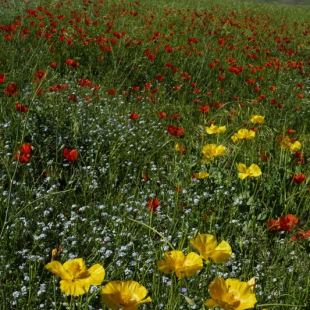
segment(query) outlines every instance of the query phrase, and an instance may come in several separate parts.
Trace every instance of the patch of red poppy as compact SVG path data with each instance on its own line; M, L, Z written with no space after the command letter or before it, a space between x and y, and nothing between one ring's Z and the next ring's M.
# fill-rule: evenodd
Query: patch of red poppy
M210 108L210 107L206 105L202 105L198 108L200 109L200 113L205 114L209 112Z
M295 235L291 238L291 242L296 241L298 239L306 239L310 237L310 230L309 230L305 232L301 230L299 230L296 235Z
M137 120L138 119L140 115L137 113L131 113L129 116L130 119L133 120Z
M164 80L164 76L163 75L159 75L154 78L159 82L162 82Z
M184 132L184 129L176 126L170 125L168 127L168 132L172 135L177 136L179 137L180 135L181 137Z
M14 156L15 160L20 162L21 163L27 163L29 162L31 158L31 154L27 154L15 153L14 155L13 153L13 158Z
M116 94L117 90L115 89L111 89L109 90L108 91L108 95L113 96Z
M40 70L36 72L36 78L37 76L36 82L40 82L42 79L46 77L46 72L42 70Z
M4 74L0 74L0 83L4 83L6 79L6 75Z
M159 111L158 113L158 117L161 119L165 119L167 115L166 112Z
M72 162L73 162L77 159L78 151L77 149L73 149L65 148L63 152L63 156L67 161Z
M57 66L57 62L50 62L49 65L49 67L53 68L54 70Z
M17 153L13 154L13 157L18 161L21 163L27 163L29 162L31 158L31 154L30 154L32 147L32 145L30 144L24 143L20 146L18 146L19 153Z
M16 110L22 112L22 113L26 113L28 112L28 108L25 106L19 103L16 103L15 106Z
M299 219L294 215L293 214L289 214L285 216L282 216L277 220L272 219L268 221L268 230L279 230L288 231L293 230L295 226L299 223Z
M291 178L295 184L299 184L305 181L306 179L306 175L301 173L299 174L295 175L294 174Z
M147 203L148 207L148 208L152 213L156 213L159 211L157 210L160 205L160 201L156 198L151 198L153 199L149 199Z
M18 93L17 89L17 85L15 83L12 83L8 84L5 90L5 95L10 96L16 96Z
M172 118L175 120L179 118L180 118L181 115L176 113L174 113L173 115L172 113Z

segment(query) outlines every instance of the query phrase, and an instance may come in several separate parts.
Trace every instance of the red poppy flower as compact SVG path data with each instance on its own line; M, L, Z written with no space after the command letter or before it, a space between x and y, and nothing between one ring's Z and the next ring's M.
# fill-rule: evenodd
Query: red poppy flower
M140 115L137 113L131 113L129 116L130 119L133 120L137 120L138 119Z
M13 153L13 158L14 156L15 160L20 162L21 163L27 163L29 162L31 158L31 154L27 154L15 153L14 155Z
M177 136L181 136L183 134L184 130L183 128L180 128L176 126L170 125L168 127L168 132L172 135Z
M108 95L111 95L112 96L116 94L117 90L115 89L112 89L108 90Z
M210 108L209 106L205 105L201 105L200 108L200 112L203 114L205 114L209 112Z
M280 225L282 230L287 231L293 230L295 226L299 223L299 219L294 215L293 214L289 214L286 216L281 216L280 219Z
M158 117L161 119L165 119L167 115L166 112L159 111L158 113Z
M285 216L281 216L278 220L271 219L268 223L268 230L279 230L288 231L293 230L295 226L299 223L299 219L294 215L293 214L289 214Z
M17 153L13 154L13 157L18 161L21 163L27 163L29 162L31 158L31 154L30 153L33 145L24 143L20 146L18 146L19 153Z
M174 113L173 115L172 113L172 118L176 120L176 119L180 118L181 115L179 114Z
M25 106L19 103L16 103L15 106L16 110L21 112L26 113L28 112L28 108Z
M148 181L148 178L146 172L143 172L142 175L143 180L146 182Z
M289 129L287 130L287 134L291 135L289 134L294 134L296 131L292 129Z
M149 199L147 203L148 205L148 209L153 213L157 213L158 211L157 209L160 205L160 201L156 198L151 198L153 199Z
M57 66L57 62L50 62L49 65L51 68L55 69Z
M18 147L18 151L19 150L21 154L29 154L31 152L32 146L31 144L23 143L22 145Z
M309 230L306 232L305 232L301 230L299 230L296 235L294 235L291 239L292 242L297 240L298 239L308 239L306 238L310 237L310 230Z
M74 162L77 158L78 153L77 149L73 149L65 148L63 152L63 156L66 160L70 162Z
M295 184L299 184L305 181L306 179L306 175L301 173L299 174L295 175L294 174L291 178Z
M17 87L18 86L14 83L9 83L11 84L8 84L5 90L5 94L8 96L14 96L18 94Z
M0 74L0 83L4 83L6 79L6 78L5 74Z
M162 82L164 80L164 76L163 75L159 75L155 77L158 82Z
M65 65L72 66L73 66L74 62L74 60L72 59L67 59L65 63L67 64Z
M42 70L40 70L36 72L37 81L39 82L44 78L46 77L46 72Z

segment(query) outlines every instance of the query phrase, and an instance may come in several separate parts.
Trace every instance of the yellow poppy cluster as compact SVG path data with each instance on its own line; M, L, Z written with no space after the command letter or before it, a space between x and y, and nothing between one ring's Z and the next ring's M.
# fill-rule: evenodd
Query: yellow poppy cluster
M165 260L158 261L158 269L162 271L166 274L175 273L179 280L186 276L191 276L197 273L203 266L202 259L204 259L208 265L211 258L214 263L223 263L232 256L232 250L229 244L225 241L222 241L219 245L214 235L208 234L200 234L189 241L199 252L201 256L191 251L186 257L182 251L170 251L164 253ZM211 297L205 301L204 305L209 308L220 307L226 310L243 310L253 308L257 301L254 293L255 279L253 278L247 282L243 282L237 279L231 279L215 278L213 282L209 286L209 290Z
M82 258L77 258L72 260L69 260L63 264L54 260L46 265L45 268L61 278L60 285L61 291L67 295L78 296L87 293L92 285L101 285L105 276L105 271L102 265L98 264L93 265L91 268L87 269L85 262ZM100 294L103 301L110 309L136 310L140 305L151 301L150 297L146 298L147 292L146 288L142 285L135 281L130 280L125 282L121 281L111 281L103 287Z
M204 156L202 161L206 161L207 159L211 159L215 157L222 156L223 156L226 154L226 150L225 146L221 145L212 144L208 144L204 146L202 150L203 156Z
M175 273L179 280L185 276L192 276L198 271L202 269L203 265L202 258L208 264L210 263L209 259L211 259L216 263L220 263L224 262L232 256L232 250L230 246L227 242L223 241L218 245L216 239L213 235L207 234L199 234L195 239L191 239L190 242L199 252L201 254L199 255L191 251L186 257L182 251L169 251L164 253L165 260L160 260L157 265L159 270L164 272L166 274Z
M226 131L226 126L217 126L213 124L212 123L210 127L206 127L206 130L207 134L217 134L222 133Z
M244 179L248 177L251 178L259 177L262 173L260 167L255 164L253 164L247 168L245 164L241 163L240 162L237 166L237 168L239 172L238 177L243 180Z
M291 139L287 136L285 136L280 142L280 147L283 149L287 149L292 151L295 152L301 149L302 146L300 142L298 141L291 142Z
M241 129L231 137L232 142L235 143L239 142L241 140L250 140L254 138L256 134L255 133L254 131L245 129Z
M264 124L265 122L265 117L260 115L252 115L251 122L254 124Z

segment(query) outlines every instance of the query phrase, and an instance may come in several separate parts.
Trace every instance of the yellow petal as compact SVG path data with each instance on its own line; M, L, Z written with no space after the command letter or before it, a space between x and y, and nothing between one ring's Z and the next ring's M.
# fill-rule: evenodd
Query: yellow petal
M183 265L183 269L185 273L186 276L190 276L194 275L197 271L202 269L203 265L203 263L201 257L197 254L193 252L192 252L187 255Z
M215 236L214 236L210 234L198 234L195 239L191 239L190 242L199 252L201 257L206 260L206 263L209 263L209 254L216 248L217 244L217 240L216 240Z
M233 143L237 143L239 140L239 139L235 133L231 138L231 139Z
M99 285L103 282L105 275L105 271L102 265L98 264L96 264L89 268L88 271L90 273L90 277L88 277L89 284L92 285Z
M45 268L54 274L60 277L61 279L66 280L71 280L72 278L66 271L62 264L60 262L56 261L53 261L44 266L46 267Z
M211 309L212 308L219 306L220 306L215 300L211 299L207 299L204 304L206 306Z
M194 173L193 176L197 179L203 179L208 177L211 175L207 172L201 172L197 173Z
M105 285L101 291L100 295L103 301L108 308L114 309L118 309L122 308L121 305L122 299L121 301L121 296L122 286L123 286L121 281L112 281Z
M260 124L264 124L265 122L265 117L260 115L253 115L251 119L251 122L255 124L256 123Z
M232 252L232 250L230 246L226 241L222 241L210 254L210 258L216 263L222 263L226 261L227 259L231 258Z
M122 291L126 294L128 295L132 295L134 300L139 301L146 297L147 293L147 289L142 285L135 281L130 280L123 283Z
M298 141L296 141L290 145L290 150L295 152L301 149L301 143Z
M254 292L256 284L256 279L253 277L248 281L247 282L249 285L252 291L253 292Z
M209 290L211 297L217 300L223 300L228 292L228 288L227 287L224 279L222 278L215 278L213 282L209 285Z
M250 173L249 175L251 178L260 176L262 174L261 170L256 164L252 164L249 168L250 169L248 169Z
M172 272L173 272L173 270L171 266L171 265L166 262L162 260L159 260L157 263L157 267L158 269L166 274L168 274Z
M224 156L226 154L226 150L225 146L221 145L219 145L218 147L217 145L216 152L216 156Z
M109 308L116 309L133 310L137 309L140 304L150 302L151 298L142 299L148 294L146 288L142 285L135 281L128 281L124 282L120 281L113 281L104 286L104 287L101 291L101 297L103 301Z
M73 280L75 281L69 280L61 280L60 283L60 287L61 291L67 295L72 295L76 296L81 295L89 291L90 286L87 281L88 280L82 279L84 280Z
M238 171L241 173L246 173L247 172L247 168L245 164L239 163L237 166Z

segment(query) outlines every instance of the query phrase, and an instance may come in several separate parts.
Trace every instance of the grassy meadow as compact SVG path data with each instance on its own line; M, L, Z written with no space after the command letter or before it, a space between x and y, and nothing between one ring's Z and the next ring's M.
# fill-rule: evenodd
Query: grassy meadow
M132 1L126 0L10 1L0 0L0 290L0 309L112 309L137 310L212 309L240 310L245 309L310 309L310 166L310 10L306 8L225 1ZM130 289L110 295L110 282L134 280L145 288L131 296ZM214 287L224 279L227 287L221 295ZM230 279L238 279L243 287L232 291ZM195 242L199 236L207 236L209 241L198 246ZM247 304L239 303L246 297L257 301Z

